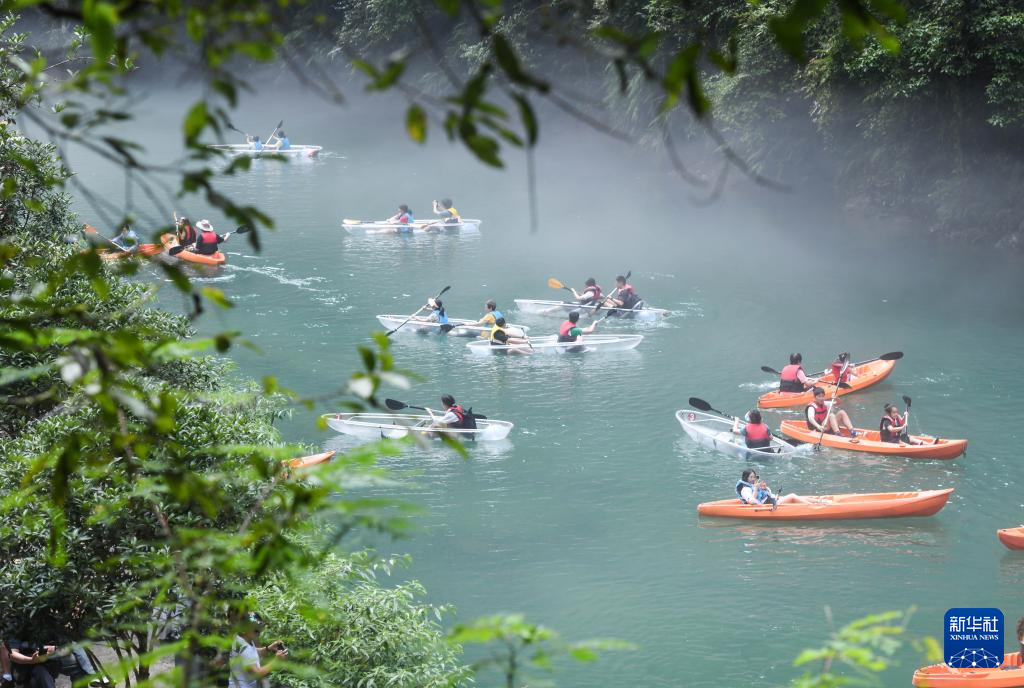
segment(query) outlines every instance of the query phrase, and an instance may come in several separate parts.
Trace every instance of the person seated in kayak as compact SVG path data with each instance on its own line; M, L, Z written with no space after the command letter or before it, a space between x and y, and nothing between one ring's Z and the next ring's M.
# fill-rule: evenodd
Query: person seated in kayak
M578 327L578 321L581 314L577 311L571 311L568 315L568 319L562 323L559 329L557 341L561 343L576 342L580 336L594 332L597 325L597 321L584 328Z
M402 233L411 232L414 221L414 216L408 205L402 203L398 208L399 212L387 219L386 222L395 225L401 225L401 227L395 228L395 232Z
M492 299L485 302L485 315L478 320L475 324L489 327L494 325L498 318L502 318L503 314L497 309L496 302Z
M901 416L897 406L891 403L887 403L884 408L884 414L880 420L879 431L880 441L892 443L902 443L914 445L919 445L924 443L920 440L910 437L907 431L907 419L905 415Z
M441 216L444 224L457 224L461 221L461 217L458 211L454 207L451 198L445 198L439 203L435 199L433 202L433 212L437 215Z
M198 239L198 234L187 217L181 217L177 223L177 233L178 243L182 246L189 246L195 243Z
M740 428L741 420L737 417L732 428L733 433L744 437L747 448L760 449L771 447L771 430L763 421L760 411L755 409L747 414L748 422Z
M444 409L444 413L439 417L429 408L425 409L430 417L432 422L432 427L443 428L458 428L462 429L471 428L475 428L475 422L473 422L469 413L456 403L454 397L448 394L444 394L441 398L442 405Z
M264 146L259 136L247 136L246 139L247 143L251 146L253 150L258 151L264 151Z
M616 277L616 288L610 296L605 299L604 308L615 308L632 309L637 303L640 300L633 286L629 284L624 276L621 275Z
M582 293L578 292L573 288L570 288L575 297L580 305L595 305L600 302L602 294L602 288L597 284L595 279L591 277L586 280L584 289Z
M507 329L507 321L502 317L497 317L493 326L490 331L488 338L492 346L506 345L511 346L524 345L529 346L529 342L527 338L514 337L509 335ZM509 351L521 353L531 353L530 349L511 348Z
M291 148L290 142L287 136L283 130L278 130L272 135L271 139L276 139L276 143L272 144L268 140L268 146L277 150L284 151L290 150Z
M787 504L826 504L829 500L805 498L793 493L780 496L774 495L764 480L761 480L755 470L747 468L743 471L740 479L737 483L735 489L737 495L742 503L755 505L762 504L782 505Z
M441 324L448 324L449 320L442 302L434 298L429 298L427 304L427 305L432 311L426 318L427 321L434 322Z
M789 358L790 363L782 369L780 376L779 392L788 392L801 393L814 386L814 381L807 377L802 367L802 353L792 353Z
M853 373L853 365L849 363L850 357L850 352L842 352L837 355L837 359L831 363L831 372L835 383L842 382L848 383L856 377Z
M197 223L196 227L198 235L194 248L190 250L200 255L214 255L218 250L218 246L226 240L226 236L222 236L215 233L211 224L208 220L204 219Z
M838 398L831 402L825 401L825 393L822 387L814 387L814 401L807 406L805 414L808 427L812 431L829 433L835 435L842 435L841 428L846 428L851 438L856 438L857 434L848 415L845 410L838 408L840 402Z
M137 252L139 245L139 240L137 234L126 224L122 227L121 232L111 241L123 251L129 253L133 253Z

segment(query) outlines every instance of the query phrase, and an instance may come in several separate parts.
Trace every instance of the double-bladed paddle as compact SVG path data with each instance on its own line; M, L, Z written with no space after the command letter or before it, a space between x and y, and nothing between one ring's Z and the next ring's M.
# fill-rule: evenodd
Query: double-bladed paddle
M389 337L410 321L425 308L429 305L429 300L428 303L421 307L395 328L385 333ZM450 285L443 288L434 298L435 302L438 299L452 287Z
M385 405L392 410L397 411L409 408L414 409L427 411L428 408L409 404L393 399L387 398L385 401ZM478 419L487 420L486 416L478 414L474 412L473 417Z
M555 289L563 289L571 292L573 291L570 287L566 286L559 280L555 278L550 277L547 282L548 286Z
M825 430L833 409L835 401L839 391L840 387L846 383L842 382L842 377L850 366L849 361L846 361L840 370L827 412L822 424L818 439L814 446L813 451L820 451L822 441Z
M180 245L172 247L168 250L169 255L175 256L195 246L195 242L184 246ZM245 234L252 231L252 227L243 225L238 227L233 231L225 235L224 239L225 243L233 234Z
M879 360L890 361L896 361L901 359L904 357L904 353L900 351L896 351L883 354L877 357L849 365L854 368ZM828 374L831 370L826 370L816 374L815 377L819 377Z

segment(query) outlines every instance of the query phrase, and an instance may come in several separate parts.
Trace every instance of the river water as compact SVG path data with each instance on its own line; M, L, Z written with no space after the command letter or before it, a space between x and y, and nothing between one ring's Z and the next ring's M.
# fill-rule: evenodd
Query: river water
M540 233L530 233L523 161L511 153L507 171L486 169L434 130L423 148L406 141L401 101L386 97L333 108L306 95L267 97L248 100L239 127L266 129L282 116L292 142L324 145L321 159L287 164L258 160L250 173L225 181L225 192L270 210L278 224L258 254L238 237L227 244L228 266L195 278L225 291L237 307L209 313L198 324L203 333L239 328L261 351L232 350L243 376L274 375L301 394L324 395L345 385L379 313L410 313L445 285L450 316L478 317L487 298L538 333L553 332L560 320L523 317L513 310L512 298L558 298L547 277L579 285L591 274L609 288L616 274L632 270L632 282L648 303L673 311L666 321L641 327L609 321L601 332L640 331L646 338L636 351L606 355L473 358L461 339L395 334L393 348L400 366L423 376L412 390L385 393L411 403L435 405L445 391L480 413L516 423L508 442L470 447L466 460L441 446L409 447L381 461L403 481L388 493L425 507L412 538L375 543L384 552L413 554L409 575L424 582L431 602L455 605L459 621L498 611L520 612L572 639L616 637L638 644L637 651L608 653L593 665L566 667L555 676L562 686L781 685L799 673L790 661L828 633L826 605L840 624L871 612L917 606L911 631L941 637L943 611L958 606L1000 606L1010 625L1024 610L1012 603L1024 581L1024 558L1005 551L993 531L1024 521L1018 478L1020 381L1024 370L1022 275L1017 257L928 245L883 232L865 238L843 228L827 197L807 188L776 192L737 182L712 204L693 203L702 193L676 179L658 154L620 144L563 119L545 124L537 157ZM729 413L743 413L776 382L758 368L783 366L790 351L802 351L808 369L822 369L840 349L860 360L897 349L907 354L884 383L844 399L857 425L875 425L884 402L913 396L912 430L971 440L967 455L951 462L866 457L829 451L756 466L775 488L807 494L955 487L949 506L931 519L801 525L749 524L697 519L698 502L729 497L745 463L693 445L673 416L694 395ZM479 236L366 239L345 236L340 218L383 218L403 201L427 218L431 199L452 196L463 214L485 220ZM155 158L175 153L180 112L191 100L155 90L128 134L146 139ZM316 428L315 416L334 407L298 412L281 426L287 440L344 450L356 442ZM75 171L108 199L123 203L123 179L92 158L71 152ZM919 656L907 648L886 685L907 685ZM193 199L176 209L229 230L227 220ZM172 208L150 206L136 193L137 208L166 217ZM164 306L181 309L181 299L167 288ZM75 202L84 220L93 213L81 197ZM157 272L144 269L140 278L163 282ZM773 427L788 413L766 413Z

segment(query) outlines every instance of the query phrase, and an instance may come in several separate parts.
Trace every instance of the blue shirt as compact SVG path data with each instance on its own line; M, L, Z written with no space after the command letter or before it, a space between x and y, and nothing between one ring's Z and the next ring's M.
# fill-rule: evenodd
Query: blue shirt
M137 234L133 230L129 230L125 233L119 235L111 241L124 251L133 252L137 250L139 242Z
M290 150L291 147L289 139L286 137L280 138L280 150Z

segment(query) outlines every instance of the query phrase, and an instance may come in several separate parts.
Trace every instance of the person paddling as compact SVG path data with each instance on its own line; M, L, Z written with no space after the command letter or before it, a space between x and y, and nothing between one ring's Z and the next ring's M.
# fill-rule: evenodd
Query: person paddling
M879 434L881 441L891 443L902 443L914 445L919 445L924 443L920 440L910 437L907 431L908 422L906 415L901 416L897 406L891 403L887 403L884 408L884 414L880 420L879 429Z
M806 375L802 367L802 353L791 353L789 359L790 363L782 369L780 376L779 391L784 392L788 392L801 393L812 387L814 383Z
M498 318L503 318L503 314L497 309L496 302L492 299L490 299L485 302L485 315L474 324L486 326L493 326Z
M177 222L176 234L178 239L178 243L182 246L189 246L195 243L198 239L198 234L187 217L182 217Z
M127 253L134 253L138 252L139 240L137 235L127 223L122 228L120 233L111 241L123 251Z
M853 366L849 363L850 357L850 352L842 352L837 354L837 358L831 363L831 371L833 378L833 384L841 382L848 383L856 377L853 373Z
M628 309L632 309L640 300L633 286L628 283L625 276L620 275L616 277L616 288L612 294L605 300L604 307Z
M507 330L507 321L502 317L498 317L490 331L488 338L492 346L498 346L505 345L517 348L510 348L506 350L510 352L526 354L532 353L532 349L526 349L518 348L517 345L525 345L529 346L529 340L526 338L522 338L510 336Z
M597 323L596 321L585 328L578 327L578 321L581 314L577 311L571 311L568 315L568 319L562 323L559 329L557 342L564 343L576 342L583 335L592 333L596 329Z
M456 403L454 397L449 394L445 394L440 398L445 413L439 417L429 408L425 408L432 421L432 427L443 428L471 428L475 427L475 423L470 422L471 418L469 413Z
M268 140L268 147L272 147L281 151L286 151L291 149L290 141L284 131L279 129L272 135L271 139L276 139L276 144L271 144Z
M432 297L428 299L427 306L433 311L427 316L426 320L432 322L437 322L440 324L448 324L449 320L442 302L439 300Z
M856 438L857 434L846 411L838 408L839 398L832 402L825 401L825 393L822 387L814 387L814 400L806 408L805 414L809 430L817 432L824 432L835 435L842 435L841 427L845 427L851 438Z
M227 241L227 236L218 235L214 231L212 225L209 220L203 219L197 223L196 227L198 234L193 251L200 255L214 255L218 250L219 244Z
M407 204L400 204L398 207L398 212L389 218L386 222L394 224L407 225L411 225L414 221L414 217L413 213Z
M782 496L774 495L765 481L760 479L755 470L747 468L743 471L740 478L735 487L736 493L742 503L755 505L764 504L780 505L787 504L821 504L830 503L825 499L814 499L802 497L793 493Z
M580 305L595 305L600 302L602 294L602 288L597 284L595 279L592 277L586 280L584 289L581 293L570 287L570 289Z
M771 430L763 421L760 411L756 409L750 411L747 415L748 420L746 424L741 427L741 419L736 417L732 429L733 433L744 437L747 448L758 449L762 449L771 447Z
M461 217L450 198L443 198L439 204L437 200L433 200L433 213L442 217L443 224L457 224L461 221Z
M251 146L253 150L259 152L264 150L264 146L259 136L247 136L246 139L247 143Z

